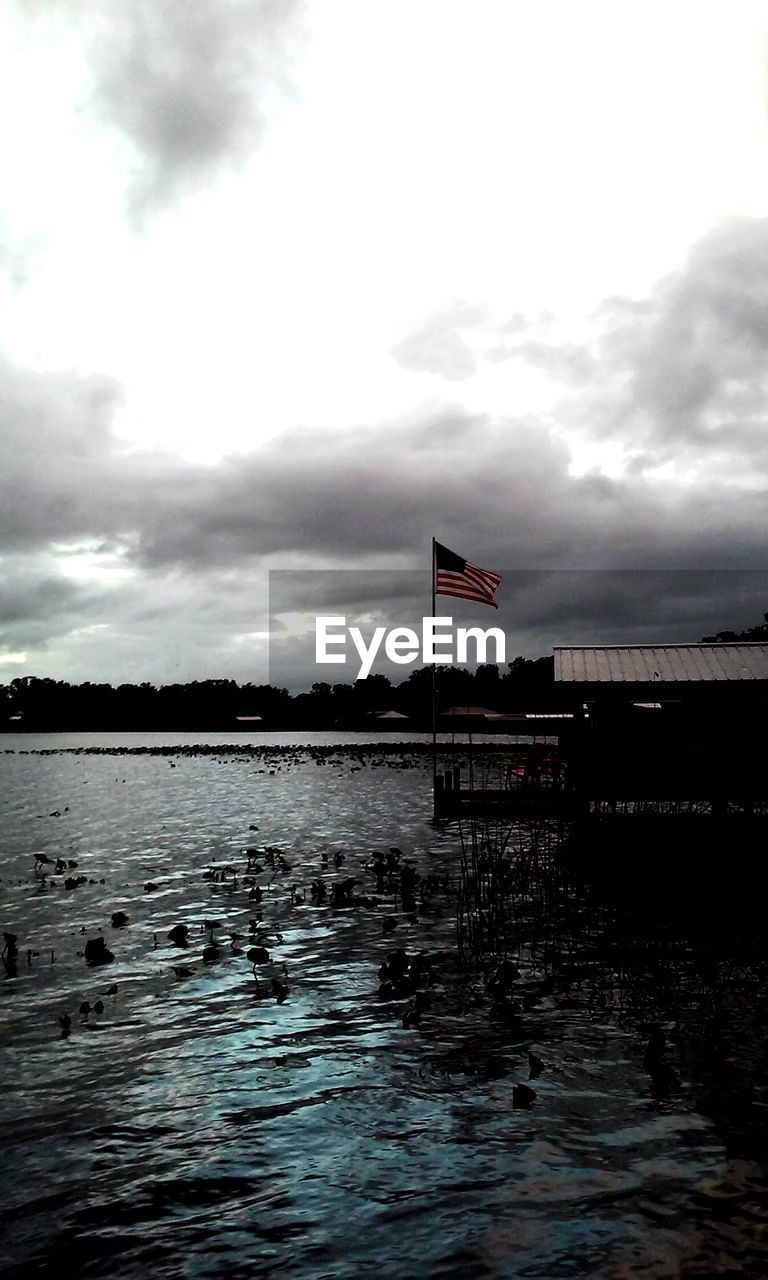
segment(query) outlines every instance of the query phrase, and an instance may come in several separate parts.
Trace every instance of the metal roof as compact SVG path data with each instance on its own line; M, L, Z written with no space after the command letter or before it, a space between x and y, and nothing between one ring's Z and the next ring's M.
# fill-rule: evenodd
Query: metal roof
M660 683L768 680L768 643L712 643L705 644L637 645L561 647L554 648L555 680L559 682L610 683Z

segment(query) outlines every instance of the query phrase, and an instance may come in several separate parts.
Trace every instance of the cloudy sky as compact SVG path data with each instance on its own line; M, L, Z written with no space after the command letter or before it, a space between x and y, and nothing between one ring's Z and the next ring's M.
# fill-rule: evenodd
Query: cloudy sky
M504 574L499 621L521 653L572 640L698 639L704 630L759 621L768 604L762 572L768 561L768 6L764 0L623 0L209 0L163 5L153 0L11 0L0 8L0 304L0 683L28 673L77 680L266 679L269 570L402 570L401 592L339 588L347 575L326 573L276 621L286 637L314 609L393 621L416 607L431 537ZM478 610L456 603L455 616L476 622ZM295 670L296 686L319 676Z

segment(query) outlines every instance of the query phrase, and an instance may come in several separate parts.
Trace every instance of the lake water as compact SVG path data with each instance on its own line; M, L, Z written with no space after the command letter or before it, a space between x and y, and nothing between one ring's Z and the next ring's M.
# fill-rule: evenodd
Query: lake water
M2 1267L8 1276L201 1277L540 1277L765 1276L768 1007L761 940L696 939L664 925L662 944L627 933L607 964L594 939L617 923L609 906L594 908L567 964L521 942L517 958L522 1014L500 1022L481 971L465 973L458 963L451 889L459 870L458 830L431 824L431 765L416 734L386 752L339 734L233 735L6 735L0 736L0 784L3 801L0 928L17 936L18 955L2 982ZM433 974L420 1017L402 1025L411 1000L379 994L379 967L397 947L427 955ZM400 848L430 886L412 913L376 885L372 855ZM256 875L261 902L243 880L248 847L278 847L284 856ZM311 902L310 883L320 878L328 889L349 876L358 880L350 905ZM663 1025L668 1042L664 1073L649 1068L645 1050L653 1022ZM90 967L82 952L103 935L114 962ZM256 939L271 952L256 981L244 950ZM51 879L34 855L78 863ZM214 922L219 955L204 963L205 921ZM514 1106L513 1089L524 1082L536 1091L533 1106ZM166 935L177 924L188 925L188 946L176 947ZM544 1064L529 1082L531 1052ZM110 924L118 910L129 916L124 928ZM210 878L231 864L239 877ZM66 877L87 879L66 890Z

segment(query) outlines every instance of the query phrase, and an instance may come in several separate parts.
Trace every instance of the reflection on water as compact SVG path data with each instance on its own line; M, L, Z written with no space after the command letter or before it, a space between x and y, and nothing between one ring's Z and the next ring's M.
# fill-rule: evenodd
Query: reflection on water
M449 888L457 873L458 833L430 825L431 777L423 756L360 750L315 757L287 743L282 759L231 750L191 756L189 738L115 737L105 745L178 746L169 754L76 754L99 738L6 736L0 744L4 811L0 928L16 936L17 960L2 988L3 1261L10 1275L300 1277L654 1277L766 1273L764 1170L766 1007L763 959L755 946L704 947L678 935L646 951L594 922L551 962L549 936L518 956L520 1016L498 1018L481 973L461 974ZM422 1012L404 1028L408 1000L379 994L379 966L398 948L427 955L432 975ZM411 913L377 886L372 855L397 845L433 886ZM357 879L350 907L312 899L311 882L336 883ZM116 960L89 968L83 951L101 930ZM514 1106L513 1090L533 1074L534 1106ZM36 855L78 863L52 877ZM253 970L246 951L264 944L271 960ZM189 927L187 946L173 945L167 933L179 923ZM245 875L248 847L261 851L251 883ZM654 1027L664 1049L648 1055ZM129 923L113 928L112 914L123 911ZM271 980L289 989L278 1003ZM263 847L280 849L270 866ZM70 875L86 882L65 890Z

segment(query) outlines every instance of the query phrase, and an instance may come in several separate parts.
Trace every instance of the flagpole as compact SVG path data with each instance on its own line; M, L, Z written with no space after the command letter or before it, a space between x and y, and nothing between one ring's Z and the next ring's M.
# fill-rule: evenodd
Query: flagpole
M437 816L437 743L436 720L436 665L433 661L432 668L431 697L433 779L433 816ZM432 536L432 580L431 603L431 615L433 619L436 615L436 538Z

